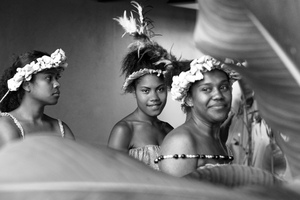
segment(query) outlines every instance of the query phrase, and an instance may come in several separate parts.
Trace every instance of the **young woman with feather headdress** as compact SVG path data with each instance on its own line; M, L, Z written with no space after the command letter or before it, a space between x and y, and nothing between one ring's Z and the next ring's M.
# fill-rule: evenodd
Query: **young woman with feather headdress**
M131 156L143 162L153 168L158 169L158 165L154 163L154 159L158 156L158 152L161 144L164 138L173 128L169 123L159 120L158 117L166 105L168 89L164 77L167 68L177 59L157 43L150 39L155 35L151 29L152 24L150 20L143 17L143 8L137 2L133 1L130 3L138 10L134 12L138 15L138 19L134 18L134 14L132 11L127 19L127 14L124 10L124 17L115 18L125 30L124 36L127 32L136 41L129 45L129 51L124 58L121 69L126 78L123 87L124 93L133 93L136 99L137 107L134 111L127 116L116 123L111 132L108 143L109 147L126 152Z

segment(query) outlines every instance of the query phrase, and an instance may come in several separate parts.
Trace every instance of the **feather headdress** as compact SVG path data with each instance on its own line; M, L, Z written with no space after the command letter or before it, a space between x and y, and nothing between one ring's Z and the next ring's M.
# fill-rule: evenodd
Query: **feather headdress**
M127 13L125 9L123 16L122 17L114 18L113 19L119 22L119 24L124 28L125 32L122 36L122 37L127 34L131 35L136 41L129 46L130 49L136 49L134 48L140 49L144 47L150 43L151 44L152 43L151 38L156 35L153 33L152 29L153 27L152 22L149 18L145 18L143 14L143 9L141 5L135 1L131 1L131 3L136 9L136 11L134 10L130 12L130 16L128 18ZM135 12L138 16L137 18L133 17Z
M131 1L131 3L136 10L131 11L128 18L126 10L122 17L114 18L123 28L125 32L122 37L127 34L133 37L135 41L129 45L129 51L126 55L123 60L122 67L122 74L125 74L126 78L123 86L123 90L130 93L134 91L134 81L139 78L147 74L155 74L158 76L162 75L165 76L166 71L168 68L176 58L156 42L151 39L153 37L157 35L152 30L154 26L152 22L149 18L144 17L145 12L142 6L135 1Z

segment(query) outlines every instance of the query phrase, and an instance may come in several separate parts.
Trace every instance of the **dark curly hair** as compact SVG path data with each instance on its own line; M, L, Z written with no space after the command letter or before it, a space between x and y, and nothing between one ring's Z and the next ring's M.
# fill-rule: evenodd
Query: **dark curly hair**
M36 59L45 55L50 56L48 53L40 51L33 50L28 52L27 52L16 57L11 67L7 68L4 72L1 78L0 83L0 98L1 98L6 94L8 90L7 81L15 75L17 71L17 68L22 68L33 61L36 61ZM19 107L21 101L24 95L24 90L21 86L17 91L10 91L6 97L3 100L0 105L0 111L3 112L9 112Z
M172 62L176 60L175 56L174 56L156 42L152 42L151 44L146 45L141 48L137 48L131 49L128 54L124 57L122 64L121 70L123 76L124 74L126 78L134 72L138 71L145 68L150 69L166 71L166 63L154 64L155 63L162 60L167 60ZM132 83L128 85L124 92L127 93L132 93L135 89L136 83L138 79L132 82Z

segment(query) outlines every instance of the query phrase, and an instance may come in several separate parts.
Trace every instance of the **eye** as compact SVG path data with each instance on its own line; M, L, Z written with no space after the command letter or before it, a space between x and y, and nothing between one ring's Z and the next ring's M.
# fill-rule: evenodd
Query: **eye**
M223 84L225 85L221 85L220 89L223 91L227 91L231 89L230 88L229 84Z
M159 89L158 87L158 92L165 92L166 88L164 87L160 87Z
M148 94L150 90L148 89L141 89L142 93Z
M47 75L45 78L46 80L51 81L52 80L52 76L51 75Z
M211 92L213 90L209 87L203 87L202 86L201 91L207 92Z
M59 74L56 75L56 80L59 80L61 77L61 75Z

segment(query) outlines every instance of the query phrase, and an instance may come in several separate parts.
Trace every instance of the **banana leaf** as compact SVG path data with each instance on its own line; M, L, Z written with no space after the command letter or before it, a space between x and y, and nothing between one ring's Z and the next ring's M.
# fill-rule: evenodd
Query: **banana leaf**
M0 199L19 200L35 200L39 199L48 200L73 200L116 199L147 200L158 199L169 200L184 199L188 200L195 199L215 200L240 199L248 200L287 199L299 199L300 195L296 188L297 185L293 184L294 187L290 187L275 185L258 185L246 186L237 190L231 189L227 187L198 180L192 180L174 177L152 169L140 162L130 157L126 154L110 149L105 146L92 146L84 142L74 141L53 136L29 136L23 141L20 140L9 144L1 149L0 154ZM270 193L270 188L274 188L274 192Z
M199 6L199 10L194 35L197 48L204 53L217 57L227 57L242 60L247 60L248 66L244 68L231 67L240 73L243 79L255 92L255 99L257 100L259 112L262 117L275 133L276 142L280 147L285 155L291 172L292 180L298 179L300 172L300 137L299 133L300 125L300 76L299 69L253 14L249 10L244 2L239 0L198 0Z

